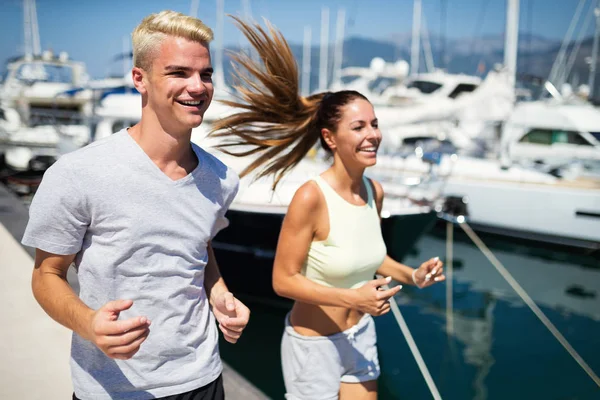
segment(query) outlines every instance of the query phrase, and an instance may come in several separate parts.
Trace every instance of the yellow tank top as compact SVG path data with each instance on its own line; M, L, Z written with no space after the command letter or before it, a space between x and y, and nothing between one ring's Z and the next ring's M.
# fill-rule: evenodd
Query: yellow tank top
M386 247L382 236L380 222L371 184L367 178L363 178L368 194L368 203L362 206L353 205L345 200L322 178L319 176L314 178L325 198L328 208L330 232L327 238L323 241L313 241L309 247L308 256L302 270L303 275L315 282L328 287L349 288L358 288L373 278L376 271L382 264L386 255Z

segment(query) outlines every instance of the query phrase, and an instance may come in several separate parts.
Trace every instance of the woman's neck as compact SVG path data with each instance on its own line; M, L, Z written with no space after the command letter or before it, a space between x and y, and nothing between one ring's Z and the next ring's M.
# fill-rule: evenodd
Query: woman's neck
M348 192L355 195L360 195L362 191L362 183L364 171L364 168L359 168L353 169L349 168L341 162L334 161L332 167L323 174L328 176L329 178L333 180L337 190L344 192Z

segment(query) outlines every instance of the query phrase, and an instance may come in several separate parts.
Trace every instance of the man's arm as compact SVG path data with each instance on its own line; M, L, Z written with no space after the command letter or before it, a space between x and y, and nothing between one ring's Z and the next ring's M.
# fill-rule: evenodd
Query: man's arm
M36 249L35 263L32 278L32 289L35 298L47 314L62 325L73 331L83 338L92 342L111 358L122 359L129 359L138 351L141 344L148 335L150 322L146 317L137 317L126 320L118 320L119 313L131 307L132 300L123 300L111 301L96 311L85 305L72 289L67 280L67 272L76 255L59 255Z
M229 291L221 275L211 243L209 243L207 247L208 257L208 261L205 270L205 287L209 301L213 308L215 305L215 299Z
M76 255L57 255L36 249L35 262L32 278L32 288L34 296L47 314L62 325L73 331L86 340L91 340L89 329L94 312L80 300L67 281L67 272Z
M227 341L231 343L236 343L249 320L250 312L248 308L241 302L232 295L229 291L220 273L213 249L210 241L207 247L208 257L208 261L205 270L205 290L214 314L219 324L219 327Z

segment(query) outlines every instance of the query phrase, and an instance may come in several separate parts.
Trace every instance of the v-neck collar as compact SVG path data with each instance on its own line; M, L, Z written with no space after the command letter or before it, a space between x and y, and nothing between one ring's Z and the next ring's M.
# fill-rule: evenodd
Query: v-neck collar
M156 175L160 176L161 179L172 185L180 186L185 184L191 180L201 171L203 163L203 156L198 149L194 145L190 144L198 160L198 164L192 171L182 178L174 180L168 176L158 167L141 147L129 133L127 129L123 129L122 133L125 137L125 141L129 144L145 163L149 164L151 172Z

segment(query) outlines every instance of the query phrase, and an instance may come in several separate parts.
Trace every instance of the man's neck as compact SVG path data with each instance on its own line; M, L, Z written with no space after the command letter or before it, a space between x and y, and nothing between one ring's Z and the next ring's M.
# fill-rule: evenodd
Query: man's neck
M159 123L148 123L143 120L128 130L130 135L147 155L165 174L173 179L178 179L190 173L197 166L198 162L197 158L191 147L191 130L187 132L170 133L165 131Z

